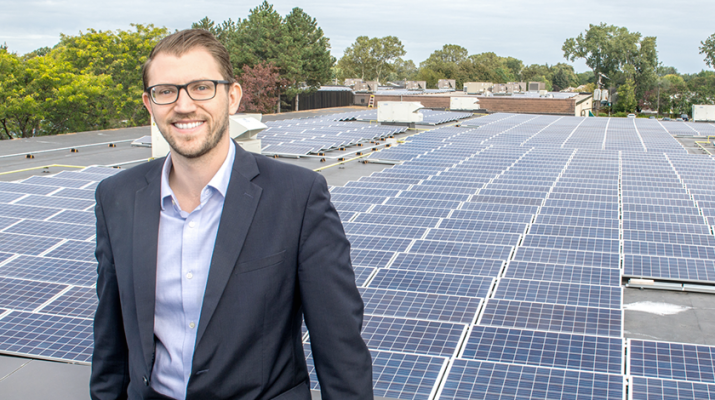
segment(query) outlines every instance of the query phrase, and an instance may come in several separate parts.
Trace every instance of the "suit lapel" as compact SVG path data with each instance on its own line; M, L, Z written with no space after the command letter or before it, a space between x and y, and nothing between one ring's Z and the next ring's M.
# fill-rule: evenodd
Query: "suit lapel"
M196 343L198 345L222 296L223 292L236 264L254 215L263 189L250 181L259 173L255 158L235 144L236 154L230 180L225 199L213 253L199 322Z
M158 247L158 235L160 216L160 199L161 187L160 183L161 171L163 163L157 162L156 167L146 175L147 186L137 191L135 195L133 229L133 266L134 288L138 323L143 353L148 370L151 370L154 354L154 321L156 274L156 266Z

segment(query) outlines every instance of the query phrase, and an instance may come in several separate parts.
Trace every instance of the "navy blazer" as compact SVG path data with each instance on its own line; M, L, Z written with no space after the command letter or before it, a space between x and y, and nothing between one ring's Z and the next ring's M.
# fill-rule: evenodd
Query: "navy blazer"
M303 315L310 334L312 350L323 399L372 399L372 371L370 354L360 335L363 313L363 303L356 286L350 260L350 246L337 213L331 203L325 179L315 172L247 152L236 146L236 154L215 244L198 328L187 399L310 399L309 378L301 340L301 324ZM97 290L99 301L94 323L94 347L90 391L93 399L165 399L149 387L155 349L154 314L162 158L130 169L102 181L96 191L98 281Z

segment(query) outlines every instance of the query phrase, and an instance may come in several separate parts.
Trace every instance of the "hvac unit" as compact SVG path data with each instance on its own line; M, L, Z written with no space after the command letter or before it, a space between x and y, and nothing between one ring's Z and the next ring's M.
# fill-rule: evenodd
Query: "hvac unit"
M419 113L420 109L424 108L422 104L418 102L403 102L381 101L378 104L378 111L377 116L378 122L397 123L417 123L423 121L423 114Z
M693 105L692 113L692 117L693 121L700 121L715 122L715 105Z
M479 102L478 98L474 97L454 96L450 98L450 110L457 110L474 111L479 109Z

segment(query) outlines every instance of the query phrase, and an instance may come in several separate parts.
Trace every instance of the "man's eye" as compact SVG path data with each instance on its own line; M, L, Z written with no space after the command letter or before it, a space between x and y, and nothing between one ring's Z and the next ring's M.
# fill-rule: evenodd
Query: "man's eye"
M175 93L175 89L173 88L161 88L156 90L157 95L164 96L171 95Z
M199 85L193 88L195 89L193 90L198 91L205 91L210 89L208 85Z

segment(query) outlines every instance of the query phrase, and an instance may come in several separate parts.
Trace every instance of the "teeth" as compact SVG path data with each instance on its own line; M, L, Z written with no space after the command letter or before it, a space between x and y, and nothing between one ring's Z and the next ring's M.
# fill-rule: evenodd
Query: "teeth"
M196 122L192 123L176 123L174 124L177 128L182 129L191 129L199 126L204 123L202 122Z

